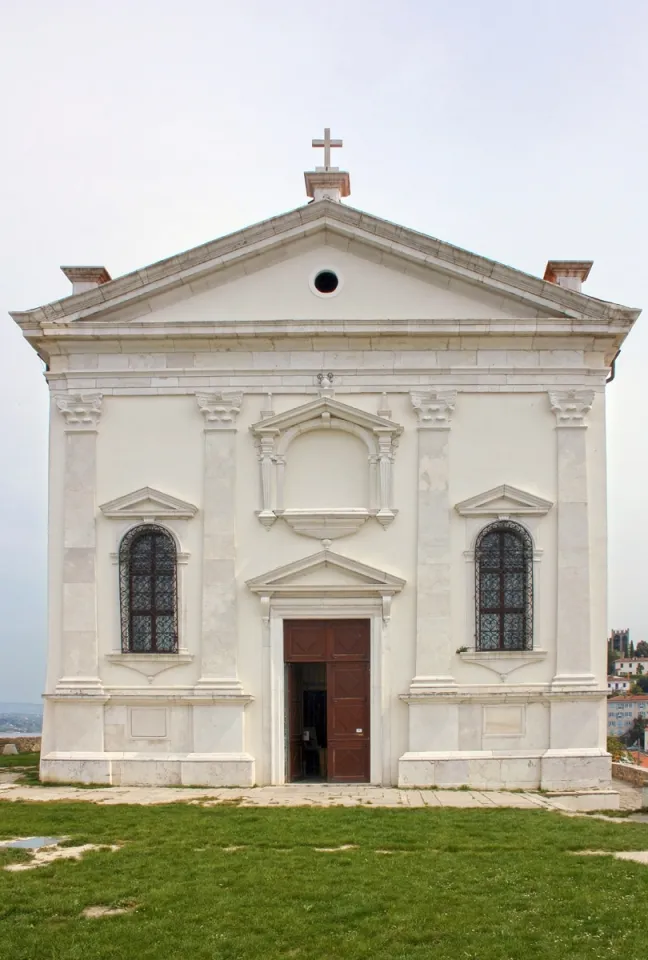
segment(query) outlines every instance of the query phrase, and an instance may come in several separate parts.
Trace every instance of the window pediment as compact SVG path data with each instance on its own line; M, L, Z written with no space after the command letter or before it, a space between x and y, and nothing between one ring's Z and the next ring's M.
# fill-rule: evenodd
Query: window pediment
M170 518L187 519L194 517L197 512L197 507L180 499L147 486L103 504L99 508L106 517L113 519L166 519Z
M542 498L536 495L507 484L503 484L454 505L456 510L460 515L467 517L499 517L516 515L521 516L545 516L553 506L553 502Z

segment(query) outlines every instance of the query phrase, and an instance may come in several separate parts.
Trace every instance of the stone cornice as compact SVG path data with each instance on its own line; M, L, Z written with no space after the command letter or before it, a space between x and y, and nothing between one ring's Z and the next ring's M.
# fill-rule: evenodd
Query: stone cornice
M607 688L585 688L563 691L552 689L551 685L546 683L524 684L504 684L497 681L489 685L479 684L457 686L450 689L426 692L420 694L412 693L399 695L399 699L411 705L442 702L459 703L522 703L538 701L543 702L578 701L594 701L607 699Z
M556 417L556 428L582 428L587 427L586 415L590 410L594 400L595 394L593 390L551 390L549 394L551 408Z
M411 369L395 372L369 368L361 371L351 370L343 372L343 395L352 404L353 398L369 393L380 393L388 386L390 394L411 394L414 378L418 385L424 379L431 381L430 388L444 391L454 389L459 393L547 393L549 383L552 390L587 389L604 392L606 370L575 370L556 368L539 372L536 368L524 374L522 370L496 374L483 368L458 368L430 371ZM137 396L144 395L193 396L200 390L205 391L205 381L209 381L211 390L231 390L231 371L210 370L189 369L175 372L165 380L154 371L68 371L46 375L53 396L65 392L100 391L106 396ZM302 398L305 393L301 368L289 370L236 370L236 385L248 396L265 397L270 379L274 394Z
M185 340L214 340L260 337L314 338L336 336L355 336L378 337L393 336L410 338L419 336L456 337L497 335L524 338L540 336L557 337L611 337L619 344L629 331L631 324L623 319L605 319L587 318L577 321L565 317L509 318L385 318L381 319L331 318L314 321L308 318L285 318L258 320L186 321L156 323L135 318L126 323L115 320L85 320L82 326L73 318L40 321L26 314L19 316L12 313L29 341L48 340L131 340L167 341L171 338Z
M450 428L451 416L454 410L456 401L456 390L437 390L431 389L426 391L412 391L410 395L412 404L418 419L419 429L429 429L444 430Z
M89 393L78 393L60 394L54 396L55 403L65 420L67 432L93 432L97 430L101 412L103 395L99 392Z
M204 417L204 427L206 431L235 429L236 419L240 411L243 395L242 391L216 391L209 393L196 393L196 400L199 408Z

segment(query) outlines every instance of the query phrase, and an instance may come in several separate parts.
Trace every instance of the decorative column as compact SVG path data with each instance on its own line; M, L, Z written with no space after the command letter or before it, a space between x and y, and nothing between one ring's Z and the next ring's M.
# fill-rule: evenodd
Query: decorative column
M98 660L95 515L96 507L96 450L98 423L101 415L102 393L89 393L54 396L56 406L65 419L65 453L64 484L62 625L61 652L56 694L72 696L102 694Z
M276 514L272 508L273 498L273 475L276 459L274 453L275 433L262 436L258 439L258 457L261 468L261 487L262 509L258 515L260 522L269 530L276 520ZM277 507L283 507L283 469L285 461L281 457L281 484L277 483Z
M590 622L590 562L586 433L587 425L586 416L594 401L594 392L590 390L570 390L549 392L551 408L556 417L557 459L557 571L556 674L553 681L554 687L595 686L596 680L592 672Z
M450 606L451 588L450 521L451 511L448 488L448 450L451 415L455 407L456 391L431 391L411 393L412 403L418 418L418 508L417 541L416 674L409 690L413 694L456 684L449 671L452 655L451 613Z
M217 392L197 395L198 406L204 417L203 551L201 667L201 676L196 689L204 694L237 695L242 692L237 673L237 613L235 567L236 420L242 401L242 392Z
M390 432L381 433L377 430L379 451L378 456L379 480L379 510L375 518L385 527L393 521L395 512L391 509L392 501L392 474L394 458L393 453L393 447L397 445L397 441Z

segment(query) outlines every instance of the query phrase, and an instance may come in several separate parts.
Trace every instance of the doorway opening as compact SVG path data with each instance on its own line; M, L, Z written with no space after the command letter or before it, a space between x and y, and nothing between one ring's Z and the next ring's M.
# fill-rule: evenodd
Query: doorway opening
M292 779L306 781L327 781L327 704L326 663L314 663L293 663L287 665L289 676L289 687L291 695L290 742Z
M284 646L286 709L285 714L286 774L289 781L369 782L370 776L370 620L340 620L284 621Z

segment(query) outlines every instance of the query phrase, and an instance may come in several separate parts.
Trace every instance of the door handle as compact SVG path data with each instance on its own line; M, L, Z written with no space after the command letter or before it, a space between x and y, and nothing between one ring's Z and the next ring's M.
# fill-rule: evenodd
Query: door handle
M363 733L363 729L361 728L356 728L356 734L361 734Z

